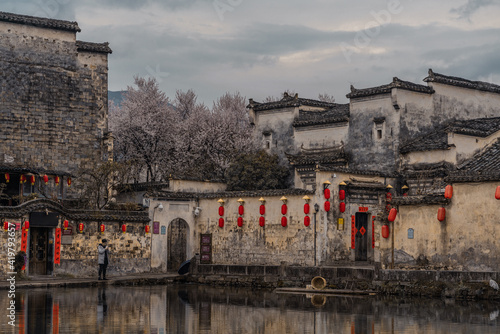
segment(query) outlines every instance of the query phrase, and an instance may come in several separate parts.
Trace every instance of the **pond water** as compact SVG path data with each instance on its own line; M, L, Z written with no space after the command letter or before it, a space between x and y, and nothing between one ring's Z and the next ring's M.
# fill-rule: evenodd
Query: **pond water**
M70 288L16 290L15 328L8 324L8 316L1 320L0 333L146 333L155 334L178 333L371 333L500 333L500 322L499 318L500 304L495 302L459 302L450 300L412 299L401 299L376 296L363 297L351 296L315 296L300 294L278 294L271 291L236 288L222 288L194 285L172 285L164 286ZM9 299L6 290L0 296L0 307L8 312Z

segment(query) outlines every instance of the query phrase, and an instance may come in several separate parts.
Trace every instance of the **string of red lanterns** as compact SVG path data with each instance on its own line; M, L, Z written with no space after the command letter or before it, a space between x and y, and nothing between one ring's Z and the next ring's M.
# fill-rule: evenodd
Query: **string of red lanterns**
M328 181L323 182L324 194L325 199L324 208L326 212L329 212L331 208L331 205L329 200L331 195L330 190L328 187L332 184L327 180Z
M304 224L307 228L310 224L310 219L309 215L310 211L310 207L309 200L310 202L310 197L306 195L302 198L306 201L305 202L303 210L305 215L304 220Z
M287 207L287 198L284 196L280 199L283 203L281 207L281 214L282 212L281 223L282 227L286 227L287 225L287 218L286 216L288 208Z
M242 227L243 225L243 217L242 217L244 213L244 200L241 198L236 201L240 204L238 208L238 212L239 216L237 220L237 223L238 227Z
M266 211L265 204L265 200L262 196L259 200L261 203L260 207L259 208L260 215L261 215L259 219L259 225L262 227L266 226L265 225L265 218L264 216Z
M220 205L218 211L220 217L219 220L219 227L222 228L224 227L224 217L223 219L224 213L224 201L223 199L219 199L218 202Z

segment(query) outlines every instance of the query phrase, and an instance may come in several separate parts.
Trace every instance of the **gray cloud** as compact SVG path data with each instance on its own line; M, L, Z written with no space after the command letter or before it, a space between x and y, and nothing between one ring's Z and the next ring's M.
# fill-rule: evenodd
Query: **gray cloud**
M450 12L454 14L458 14L459 18L464 19L470 19L471 16L478 10L482 7L488 6L494 4L495 4L494 0L468 0L467 3L459 7L455 8L453 8Z

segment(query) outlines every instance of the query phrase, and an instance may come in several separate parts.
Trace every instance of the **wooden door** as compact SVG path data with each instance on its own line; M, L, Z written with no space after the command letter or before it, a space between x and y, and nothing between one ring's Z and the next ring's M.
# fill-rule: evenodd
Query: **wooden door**
M187 246L188 224L182 219L174 219L170 224L168 228L168 249L167 270L178 270L182 262L186 261L187 257Z
M368 233L368 213L359 213L359 212L355 214L355 226L357 230L355 237L355 261L367 261L367 255Z
M30 275L47 275L48 238L48 228L36 227L31 227L30 230L30 237L29 260L29 271Z

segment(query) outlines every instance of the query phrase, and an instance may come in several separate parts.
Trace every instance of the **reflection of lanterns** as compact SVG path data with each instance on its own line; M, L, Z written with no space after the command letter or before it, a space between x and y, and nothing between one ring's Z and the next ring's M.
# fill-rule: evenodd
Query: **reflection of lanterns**
M437 219L441 222L445 220L446 216L446 211L444 207L440 207L438 210Z
M105 232L105 225L104 224L100 224L100 232L103 233Z
M26 231L30 230L29 229L30 224L29 221L25 221L24 224L24 230Z
M68 230L67 229L69 225L69 224L68 220L64 220L63 224L64 230Z
M127 228L125 224L122 224L121 227L122 233L126 233Z
M10 179L10 177L9 173L5 173L4 177L5 176L6 183L9 183Z
M81 233L82 233L84 229L84 225L83 223L79 223L78 226L78 232Z
M148 234L150 233L150 226L149 225L145 225L145 233Z
M445 197L447 199L451 199L453 195L453 189L452 185L447 185L445 188L444 198Z
M393 222L395 219L397 215L397 210L394 208L392 208L389 213L388 220L388 221Z
M44 183L47 184L49 180L49 177L47 175L43 175L42 180L43 178Z
M307 228L310 224L310 218L309 216L305 216L304 219L304 224Z
M388 238L389 236L389 226L385 224L386 225L382 225L382 237L384 238Z
M36 180L35 175L31 175L30 177L30 181L31 185L34 185Z
M59 176L55 176L54 180L57 187L58 184L59 186L60 180Z
M67 178L67 183L68 187L72 187L71 186L72 181L70 177Z

